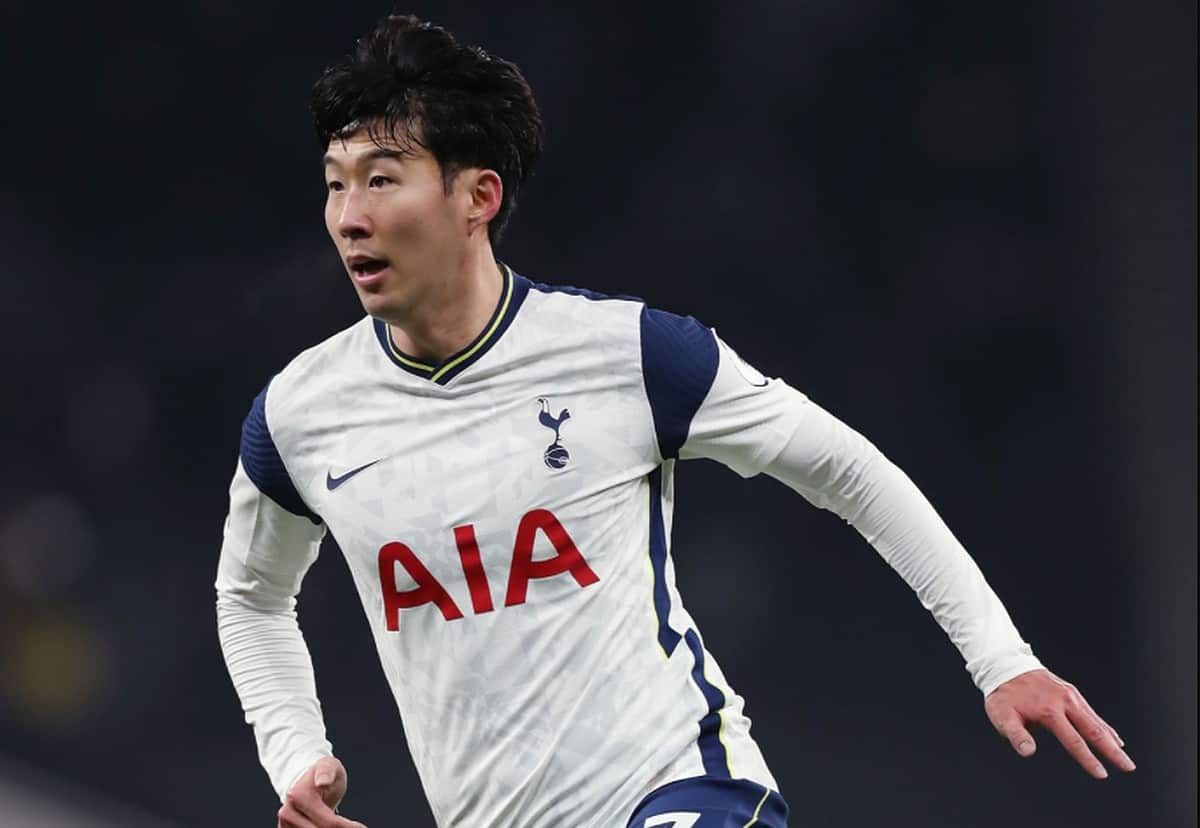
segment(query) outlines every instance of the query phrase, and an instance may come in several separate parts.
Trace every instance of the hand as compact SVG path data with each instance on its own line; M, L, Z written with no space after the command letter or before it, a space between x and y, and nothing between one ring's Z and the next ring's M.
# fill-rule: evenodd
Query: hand
M288 791L285 802L278 812L277 828L367 828L363 824L339 816L334 810L345 795L348 785L347 773L341 762L333 757L324 757L316 762Z
M1137 766L1121 748L1125 744L1115 730L1099 717L1074 686L1042 668L1018 676L1002 684L985 699L985 711L996 730L1009 741L1018 754L1027 758L1035 752L1036 744L1026 726L1041 726L1053 733L1072 757L1094 778L1105 779L1109 774L1089 748L1088 742L1121 771L1130 772Z

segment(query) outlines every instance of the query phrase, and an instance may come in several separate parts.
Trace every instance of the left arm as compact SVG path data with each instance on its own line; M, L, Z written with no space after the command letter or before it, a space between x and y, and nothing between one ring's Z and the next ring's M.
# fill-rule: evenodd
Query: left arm
M1052 732L1082 767L1098 780L1109 775L1089 748L1088 742L1122 771L1133 771L1134 764L1121 748L1124 741L1094 711L1076 688L1044 669L1018 631L978 567L912 481L864 437L794 391L794 405L803 408L800 424L781 452L763 469L816 505L834 512L860 532L915 592L959 650L974 681L985 696L985 709L994 727L1021 756L1032 756L1036 745L1027 728L1041 725Z
M913 482L866 439L780 380L768 380L747 364L713 332L691 319L649 310L643 316L643 365L662 458L706 457L720 461L747 478L765 471L818 506L835 512L859 531L917 594L962 654L973 680L985 696L985 709L992 724L1022 757L1032 755L1036 746L1027 728L1040 725L1052 731L1081 766L1097 779L1108 775L1089 748L1089 743L1123 771L1135 769L1118 734L1094 712L1074 687L1043 668L976 565Z
M800 411L800 423L782 450L762 471L801 494L814 505L833 512L855 528L909 585L959 650L977 687L987 696L1010 679L1043 667L1016 629L1004 607L972 559L911 480L864 437L794 390L791 404Z

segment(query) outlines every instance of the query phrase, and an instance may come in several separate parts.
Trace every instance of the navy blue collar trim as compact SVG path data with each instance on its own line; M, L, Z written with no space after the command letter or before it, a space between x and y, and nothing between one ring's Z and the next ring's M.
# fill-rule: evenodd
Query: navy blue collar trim
M416 376L444 385L480 359L503 335L514 319L530 288L530 281L515 273L501 261L500 266L504 276L504 284L499 302L483 331L466 347L436 365L404 354L393 340L389 326L380 319L372 320L376 336L384 352L395 365Z

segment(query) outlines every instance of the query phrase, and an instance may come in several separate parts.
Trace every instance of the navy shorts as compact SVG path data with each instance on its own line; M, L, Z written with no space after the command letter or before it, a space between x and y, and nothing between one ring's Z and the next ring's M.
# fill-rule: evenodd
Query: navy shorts
M780 793L745 779L732 780L697 777L671 783L650 793L638 806L626 828L786 828L788 808Z

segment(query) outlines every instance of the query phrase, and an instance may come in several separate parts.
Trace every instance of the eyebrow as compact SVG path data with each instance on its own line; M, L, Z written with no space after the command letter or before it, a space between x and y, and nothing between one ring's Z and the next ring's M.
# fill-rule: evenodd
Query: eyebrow
M358 156L357 161L365 163L382 159L387 159L401 161L411 156L411 153L406 152L399 150L393 150L376 147ZM323 167L340 164L332 154L326 153L322 161Z

